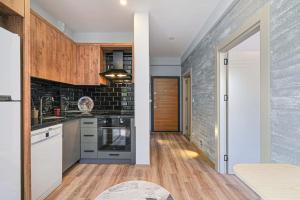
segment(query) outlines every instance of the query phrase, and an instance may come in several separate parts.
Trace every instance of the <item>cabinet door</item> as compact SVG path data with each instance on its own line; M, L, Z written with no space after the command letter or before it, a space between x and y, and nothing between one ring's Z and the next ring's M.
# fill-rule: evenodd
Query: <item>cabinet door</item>
M40 58L42 62L45 62L44 70L45 72L45 77L43 78L56 81L60 81L59 77L60 71L61 73L59 66L57 65L58 55L54 52L57 52L59 48L58 43L57 45L59 35L57 31L47 24L44 23L45 28L45 32L39 32L38 30L38 34L44 34L43 49L46 53Z
M65 171L77 162L80 158L80 120L72 120L74 121L70 121L63 124L63 171Z
M30 17L31 22L30 26L31 32L30 30L31 38L30 42L31 46L31 76L43 78L46 77L45 70L46 63L43 63L43 59L42 59L45 55L46 54L43 47L44 35L40 34L41 30L45 30L45 26L35 15L31 15L31 19Z
M64 35L62 34L58 34L56 44L57 42L57 52L56 50L57 58L57 63L56 65L59 72L59 74L57 74L57 78L58 78L60 82L67 83L72 83L71 76L71 66L73 62L72 61L73 57L72 54L73 42Z
M76 79L77 72L76 67L76 44L66 36L51 25L46 22L38 16L31 12L31 76L60 82L74 84Z
M71 55L70 72L70 83L72 84L76 84L80 83L78 81L77 73L78 75L77 68L77 45L73 42L71 45Z
M78 72L77 76L79 80L79 84L88 85L99 85L100 83L100 75L99 77L100 69L100 45L96 45L80 44L77 48L77 72Z
M57 81L60 81L59 77L60 69L57 65L57 44L58 32L53 28L35 15L31 14L31 76L46 79Z

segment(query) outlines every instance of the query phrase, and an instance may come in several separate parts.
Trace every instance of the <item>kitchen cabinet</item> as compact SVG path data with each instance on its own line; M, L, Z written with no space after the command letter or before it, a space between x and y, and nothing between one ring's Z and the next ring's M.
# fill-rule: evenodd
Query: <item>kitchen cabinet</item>
M76 44L62 33L43 19L33 12L31 12L31 76L44 79L66 83L73 83L73 69L76 64Z
M81 120L81 161L83 161L85 159L97 159L98 153L97 145L98 141L97 122L97 118L84 118L82 119Z
M23 0L0 0L1 5L2 4L11 10L17 13L23 17L24 17L24 15L25 1Z
M57 29L42 18L32 11L31 14L31 76L44 79L77 85L93 85L106 84L109 82L104 78L99 76L99 73L103 71L101 63L101 44L77 44L70 39Z
M104 51L111 50L132 50L132 44L126 43L107 44L99 43L76 43L70 39L63 33L33 11L31 11L30 27L31 31L31 39L30 43L31 51L31 76L34 77L49 80L65 83L76 85L108 85L108 80L103 77L99 76L99 73L105 71L106 66L104 56ZM132 72L133 70L133 62L132 64Z
M101 45L99 44L78 44L77 47L77 84L82 85L92 85L107 84L107 80L99 76L99 73L103 71L103 69L101 63Z
M80 144L81 146L80 139L80 119L76 119L76 120L69 121L64 123L63 126L63 165L62 163L63 168L63 172L64 172L78 161L80 160Z
M54 27L34 13L32 11L31 16L31 76L44 79L67 83L73 83L72 70L73 66L76 66L76 58L74 55L74 51L76 51L76 44L62 33Z

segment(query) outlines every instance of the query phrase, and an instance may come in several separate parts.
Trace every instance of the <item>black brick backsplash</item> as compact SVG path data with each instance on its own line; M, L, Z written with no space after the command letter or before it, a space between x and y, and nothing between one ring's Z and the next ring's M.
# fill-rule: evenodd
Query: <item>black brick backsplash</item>
M53 114L53 109L59 107L64 111L64 102L66 98L69 103L69 107L68 110L78 110L77 102L80 98L84 96L88 96L92 98L95 105L93 111L101 111L124 112L133 114L134 110L134 84L130 83L112 83L107 86L77 86L50 81L36 78L31 78L31 90L32 106L39 110L40 103L39 99L43 96L50 96L54 98L54 102L45 102L44 108L44 112L49 114Z

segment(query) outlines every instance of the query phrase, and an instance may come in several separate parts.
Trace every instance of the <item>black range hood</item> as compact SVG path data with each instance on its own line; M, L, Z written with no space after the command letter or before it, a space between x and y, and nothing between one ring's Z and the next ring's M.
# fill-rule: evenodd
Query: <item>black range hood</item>
M113 64L111 65L107 65L107 70L104 72L100 73L100 76L102 76L111 81L128 81L132 79L132 77L125 69L124 71L123 58L123 51L113 51Z

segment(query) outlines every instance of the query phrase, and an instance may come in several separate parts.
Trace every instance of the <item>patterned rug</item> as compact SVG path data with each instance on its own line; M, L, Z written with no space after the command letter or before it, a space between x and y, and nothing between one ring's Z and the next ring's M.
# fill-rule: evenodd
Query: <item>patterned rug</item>
M98 196L95 200L174 200L174 199L170 193L165 189L159 185L150 182L142 181L130 181L128 182L124 182L116 185L108 189Z

